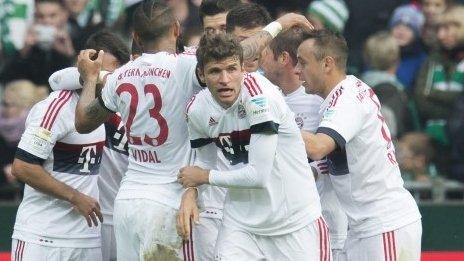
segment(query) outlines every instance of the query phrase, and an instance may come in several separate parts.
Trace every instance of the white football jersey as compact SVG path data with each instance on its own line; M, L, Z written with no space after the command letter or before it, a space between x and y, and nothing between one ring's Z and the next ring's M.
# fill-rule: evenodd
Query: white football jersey
M113 224L112 219L115 199L120 186L120 183L127 170L128 164L128 143L123 122L118 114L113 114L109 120L104 123L106 134L106 138L105 147L103 148L102 163L100 167L100 173L98 183L100 194L100 201L101 211L104 217L104 223L111 225Z
M100 167L100 173L98 181L101 211L104 218L103 224L113 225L112 217L114 206L114 201L120 185L121 180L127 170L128 160L128 143L123 122L118 114L113 114L109 120L104 123L106 135L106 140L102 155L102 163ZM81 84L79 80L80 75L77 67L68 67L52 74L49 78L50 87L54 90L77 90L82 88Z
M319 175L316 181L316 184L319 194L321 200L322 214L329 228L331 248L334 249L342 249L347 235L348 226L346 214L344 212L341 207L328 175ZM301 87L284 97L286 102L295 115L295 121L300 129L314 133L318 128L320 121L320 117L319 112L323 99L319 96L306 93L304 87Z
M340 202L348 217L349 227L349 235L360 238L371 236L394 230L417 221L420 217L417 205L411 195L403 186L403 182L395 155L395 151L388 128L380 111L380 103L373 90L360 80L353 76L348 76L334 88L321 105L322 120L317 132L327 134L335 140L338 146L335 151L328 155L330 177Z
M179 168L188 165L191 151L188 141L184 111L185 105L195 92L201 88L195 73L196 65L196 59L193 53L176 55L165 52L159 52L154 54L145 53L140 57L126 64L107 77L107 81L100 97L100 102L109 110L120 113L126 128L129 152L129 163L127 173L123 178L117 198L122 199L142 198L151 199L178 209L183 188L176 180Z
M105 140L105 131L103 126L88 134L79 134L75 129L74 124L75 110L79 95L74 91L57 91L52 93L45 99L38 103L31 109L26 122L26 129L18 146L16 157L27 162L40 164L56 179L97 200L99 195L97 182L103 147ZM88 227L85 218L78 213L69 202L52 197L26 185L23 200L19 206L12 238L37 244L56 247L62 247L83 248L100 246L100 227Z
M189 132L192 148L198 148L198 153L205 148L213 148L207 156L213 158L217 155L215 146L221 150L224 156L228 161L228 171L210 170L210 184L215 185L224 184L220 180L227 177L247 176L239 171L245 171L250 164L248 150L255 154L270 148L262 147L258 148L250 146L250 138L262 136L270 138L274 135L258 135L270 131L276 135L276 142L275 157L269 158L269 162L263 162L271 172L262 177L262 186L247 185L243 184L229 185L224 208L224 224L231 223L253 233L261 235L279 235L293 232L307 225L320 217L321 213L319 199L312 174L307 162L304 144L299 130L294 121L293 114L285 103L280 91L265 78L257 73L245 74L244 82L237 101L230 107L225 109L216 102L208 90L204 90L197 94L187 106ZM263 170L255 166L258 173Z

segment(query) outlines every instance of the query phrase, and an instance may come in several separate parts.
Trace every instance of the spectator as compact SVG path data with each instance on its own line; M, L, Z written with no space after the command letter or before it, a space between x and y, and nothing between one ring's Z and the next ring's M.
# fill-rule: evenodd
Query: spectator
M445 11L438 21L438 37L440 49L432 53L423 66L418 76L415 93L415 97L419 114L425 126L425 131L433 138L437 141L437 155L436 159L437 167L441 173L450 173L451 162L450 147L450 142L447 130L447 120L454 109L453 107L458 97L463 94L464 84L464 7L459 4Z
M396 8L390 20L390 29L392 34L395 38L400 46L401 56L400 54L401 59L396 73L399 80L406 87L406 92L411 93L416 77L421 65L426 58L426 53L421 40L421 34L424 22L424 17L417 7L412 5L406 5Z
M323 29L325 28L337 33L343 33L344 28L349 16L349 12L344 1L340 0L318 0L314 1L308 6L306 15L308 19L312 22L316 29Z
M407 133L399 140L398 145L397 157L403 178L406 181L411 181L428 182L430 178L429 169L434 153L433 145L429 136L423 133L415 132Z
M5 82L17 79L28 79L38 85L46 85L48 81L48 77L54 72L60 69L70 66L75 53L70 36L66 29L67 13L60 0L37 0L36 5L35 22L28 30L24 46L17 55L13 56L5 65L0 75L0 81Z
M117 18L122 9L118 11L118 9L123 7L122 1L118 0L102 1L104 0L63 0L65 7L69 14L68 26L72 39L73 44L76 50L79 51L83 49L86 41L90 35L105 27L105 23L106 15L113 17L108 20L108 25L115 21L110 19L113 19ZM115 11L111 11L110 5L113 4ZM103 11L108 8L108 12Z
M464 7L460 5L452 8L444 12L438 23L438 38L440 45L440 50L431 54L422 68L418 76L415 94L416 101L421 118L427 127L433 125L435 129L437 124L444 127L446 120L450 114L457 98L462 93L464 85ZM445 133L444 129L440 132Z
M454 4L454 0L422 0L421 3L422 7L422 11L425 18L425 22L422 34L422 38L424 43L429 50L433 50L439 47L437 36L437 22L440 15L448 8Z
M357 75L364 71L364 65L362 57L362 48L367 38L374 33L384 29L388 26L388 22L394 9L401 4L411 2L410 0L358 0L354 1L345 1L350 15L344 30L344 35L347 41L349 49L348 72Z
M395 39L387 32L378 32L367 39L364 51L366 63L370 69L363 74L362 78L369 86L373 88L382 105L381 111L386 120L388 126L393 138L401 136L409 127L407 126L409 121L408 100L404 90L404 86L400 83L395 74L400 60L400 49Z
M0 13L0 60L2 55L6 57L14 55L17 50L21 50L24 46L24 42L28 25L32 22L34 10L34 0L27 0L17 1L7 0L2 2L2 10ZM21 12L16 11L21 9Z
M11 164L13 161L17 145L25 128L24 124L29 110L37 100L36 93L36 87L30 81L22 80L14 81L6 85L1 101L0 112L0 150L1 154L0 161L0 187L4 188L15 183L15 178L11 174ZM3 193L0 197L4 197Z

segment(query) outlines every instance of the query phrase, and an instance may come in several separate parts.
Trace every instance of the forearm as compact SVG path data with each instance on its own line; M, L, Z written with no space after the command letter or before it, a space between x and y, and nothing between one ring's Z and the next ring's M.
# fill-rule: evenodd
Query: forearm
M244 167L239 169L228 171L211 170L209 176L209 181L211 185L214 185L229 188L263 188L266 182L267 178L271 173L274 163L275 155L277 147L278 137L276 134L271 135L265 134L252 134L249 147L249 163Z
M96 81L88 81L84 83L84 87L79 99L76 109L75 125L76 129L79 133L88 133L94 130L107 120L111 113L107 111L101 106L96 98L95 94L96 90Z
M34 164L30 164L16 158L13 163L12 171L14 176L23 182L27 184L33 188L41 192L56 198L71 202L78 191L71 187L59 181L49 174L42 166Z
M301 131L307 155L311 159L317 161L322 159L326 156L336 148L336 144L333 140L329 140L331 138L324 134L315 134L304 131Z

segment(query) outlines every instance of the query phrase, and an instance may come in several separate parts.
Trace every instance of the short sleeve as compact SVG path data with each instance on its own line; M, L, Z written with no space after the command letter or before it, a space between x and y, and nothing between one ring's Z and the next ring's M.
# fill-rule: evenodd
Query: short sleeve
M27 118L26 123L25 130L18 145L18 150L15 157L30 163L37 163L37 159L44 160L48 158L57 140L61 139L69 133L73 128L74 124L69 122L64 114L66 113L66 106L73 92L67 91L64 94L52 99L50 97L34 106L31 110Z
M365 116L365 112L360 101L359 101L354 97L342 91L340 95L332 99L332 100L328 108L324 111L321 122L317 130L317 133L323 133L333 138L339 147L343 148L361 129L363 125L363 121Z
M213 142L213 139L211 138L202 130L201 117L198 117L198 115L201 115L201 111L198 111L199 107L194 106L193 102L194 103L197 96L193 96L191 100L187 103L186 115L190 142L193 149L199 148L209 144Z
M187 93L191 95L197 93L205 87L207 87L200 80L197 74L196 67L197 69L197 62L195 52L191 51L180 53L177 64L178 65L177 69L178 77L180 84L185 88Z
M111 112L117 112L118 97L116 94L117 82L117 78L116 73L111 73L113 74L109 74L106 78L106 82L103 88L102 89L101 94L98 98L101 105L105 108Z
M263 88L273 88L273 86L269 86L259 85L255 78L247 76L244 81L245 90L249 93L246 94L247 98L245 104L245 111L250 124L250 131L252 134L259 133L270 133L277 134L280 122L280 113L278 101L270 92L263 92Z
M62 69L53 73L49 78L49 84L52 90L56 91L59 90L73 90L82 89L82 86L79 79L80 75L77 67L67 67L69 68Z

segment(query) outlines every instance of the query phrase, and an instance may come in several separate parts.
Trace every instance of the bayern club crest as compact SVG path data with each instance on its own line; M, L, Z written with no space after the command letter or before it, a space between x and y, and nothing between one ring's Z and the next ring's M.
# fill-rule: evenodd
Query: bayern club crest
M246 112L244 106L241 104L239 104L238 107L238 117L241 119L245 118L246 114Z
M302 118L298 116L298 117L295 118L295 121L299 129L300 127L300 129L304 126L304 122Z

